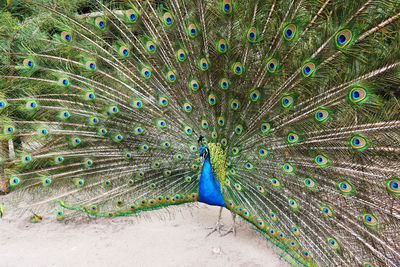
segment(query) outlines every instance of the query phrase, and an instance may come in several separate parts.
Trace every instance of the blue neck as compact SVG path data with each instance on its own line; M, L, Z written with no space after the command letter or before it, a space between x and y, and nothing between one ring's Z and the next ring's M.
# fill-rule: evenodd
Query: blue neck
M222 196L220 183L216 180L212 170L212 168L210 160L210 156L208 155L204 162L200 178L199 189L199 201L211 205L225 207L225 202Z

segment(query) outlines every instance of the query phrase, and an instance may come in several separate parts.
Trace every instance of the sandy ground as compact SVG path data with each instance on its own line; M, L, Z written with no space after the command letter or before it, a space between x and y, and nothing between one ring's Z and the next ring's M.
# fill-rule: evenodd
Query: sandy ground
M215 233L206 238L208 231L207 226L214 226L219 208L199 204L197 205L172 207L159 211L148 212L138 217L112 218L81 219L73 222L57 222L54 217L35 224L31 223L28 219L12 218L6 214L0 221L0 266L121 266L275 266L290 266L278 254L278 250L242 219L237 220L237 236L231 234L221 237ZM223 222L227 229L232 222L230 212L223 210Z

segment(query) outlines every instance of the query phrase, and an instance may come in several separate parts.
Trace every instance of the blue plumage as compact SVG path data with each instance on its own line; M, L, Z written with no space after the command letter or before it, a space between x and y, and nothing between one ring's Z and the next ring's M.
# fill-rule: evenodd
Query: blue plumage
M213 172L211 163L210 158L210 154L208 149L206 146L202 146L199 151L200 156L204 155L204 162L200 178L199 189L199 201L211 205L225 207L225 203L221 192L221 188L220 183L216 180Z

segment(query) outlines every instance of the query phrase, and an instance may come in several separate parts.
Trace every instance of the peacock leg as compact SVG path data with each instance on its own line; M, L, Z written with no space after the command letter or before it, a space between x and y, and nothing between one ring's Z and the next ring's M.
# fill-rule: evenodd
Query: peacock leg
M225 236L229 234L230 233L234 233L232 234L236 235L236 223L235 225L236 214L234 213L232 213L232 223L231 227L226 231L228 232L226 232L221 236Z
M208 233L206 237L210 236L213 233L217 231L221 236L221 231L223 227L223 224L221 223L222 211L223 207L220 207L217 223L216 223L215 227L211 227L207 229L211 229L213 230L209 233Z

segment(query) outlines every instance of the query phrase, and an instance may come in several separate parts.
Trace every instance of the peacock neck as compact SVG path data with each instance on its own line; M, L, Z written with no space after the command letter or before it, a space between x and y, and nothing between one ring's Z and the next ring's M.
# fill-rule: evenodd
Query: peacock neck
M210 152L208 147L204 145L200 149L200 155L204 157L204 161L200 178L199 189L199 201L207 204L225 207L223 196L222 196L220 183L217 181L213 172L211 161Z
M210 161L210 155L208 147L206 145L202 145L204 146L200 147L199 153L200 155L204 155L205 153L205 155L204 159Z

